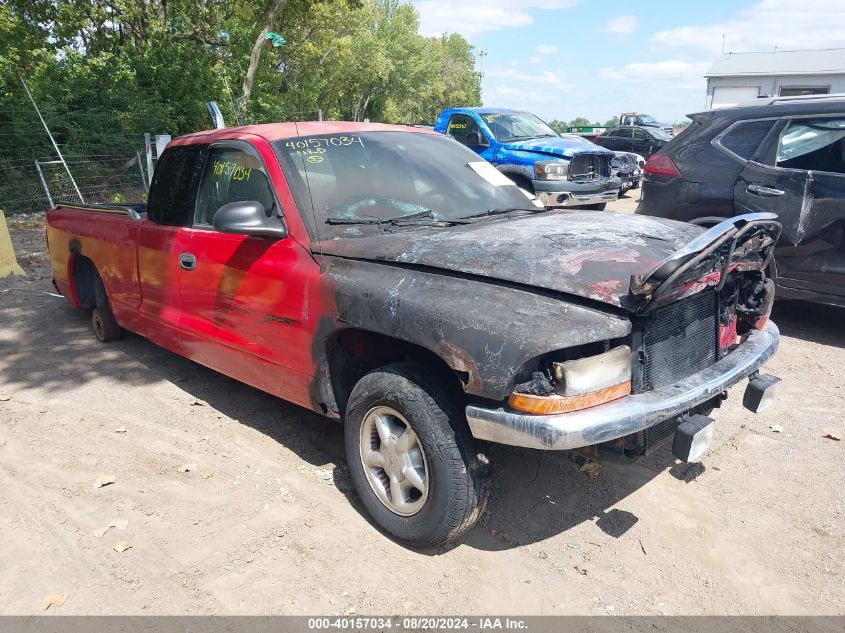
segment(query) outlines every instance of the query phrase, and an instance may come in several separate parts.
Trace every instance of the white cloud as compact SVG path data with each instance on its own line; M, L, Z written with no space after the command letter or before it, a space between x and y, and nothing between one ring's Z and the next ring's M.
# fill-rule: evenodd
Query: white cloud
M537 53L542 54L552 54L558 52L558 47L554 45L540 44L535 49Z
M534 65L541 65L545 62L544 61L541 57L535 56L533 56L529 58L529 62Z
M609 20L606 25L606 31L618 35L627 35L632 33L637 29L639 22L638 17L631 15L625 15Z
M569 87L573 86L564 77L559 74L549 71L526 72L525 70L517 66L508 66L500 68L492 68L484 73L486 76L494 79L507 79L510 83L531 84L535 84L536 87L545 89Z
M470 40L482 33L533 24L533 19L529 10L536 9L568 9L580 0L527 0L517 3L507 0L460 0L456 2L445 2L441 0L416 0L414 4L420 16L420 32L427 36L436 36L448 32L459 32Z
M492 68L485 72L485 84L483 88L483 98L485 105L496 107L505 107L545 112L555 110L576 87L562 74L538 69L526 69L520 66L506 65Z
M725 22L684 26L657 32L649 41L653 50L677 50L711 61L722 50L722 36L725 36L724 52L770 51L777 47L782 50L796 49L841 47L845 41L842 34L842 25L845 21L845 3L840 0L805 0L798 2L791 0L761 0L750 7L739 12L737 17Z
M705 83L703 76L709 66L709 62L689 62L677 59L654 62L631 63L622 66L601 68L598 75L607 81L644 84L653 84L657 82L664 84L670 84L673 89L700 89L703 95Z

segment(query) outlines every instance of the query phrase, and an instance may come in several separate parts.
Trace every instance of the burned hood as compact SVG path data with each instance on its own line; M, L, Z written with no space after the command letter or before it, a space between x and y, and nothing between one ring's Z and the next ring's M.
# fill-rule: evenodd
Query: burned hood
M552 137L532 139L517 142L505 143L504 148L511 150L535 152L565 158L570 158L581 153L604 154L612 156L612 152L585 139L574 135L566 135L559 137Z
M472 224L443 227L408 227L367 237L341 237L314 243L314 251L325 255L421 267L477 276L574 295L619 307L629 307L628 297L632 275L645 275L670 254L703 232L701 228L690 224L644 216L610 214L605 212L563 211L511 218L493 219Z

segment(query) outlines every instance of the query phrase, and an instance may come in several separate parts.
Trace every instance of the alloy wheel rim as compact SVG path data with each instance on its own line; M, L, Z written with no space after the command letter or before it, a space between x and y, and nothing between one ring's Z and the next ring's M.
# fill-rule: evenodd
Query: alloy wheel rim
M369 485L381 503L391 511L400 516L411 516L419 512L427 500L429 485L429 473L426 458L418 437L404 416L391 407L380 406L372 408L364 417L360 432L360 449L362 465Z

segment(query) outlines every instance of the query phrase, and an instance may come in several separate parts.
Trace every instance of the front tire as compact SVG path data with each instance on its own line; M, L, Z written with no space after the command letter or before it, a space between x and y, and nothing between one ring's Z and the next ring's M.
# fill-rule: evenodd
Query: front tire
M381 368L366 375L355 385L349 399L344 424L346 454L353 486L367 511L379 527L397 540L416 547L441 546L460 537L476 523L485 496L484 481L473 441L465 428L461 408L442 386L427 377L413 365L398 363Z

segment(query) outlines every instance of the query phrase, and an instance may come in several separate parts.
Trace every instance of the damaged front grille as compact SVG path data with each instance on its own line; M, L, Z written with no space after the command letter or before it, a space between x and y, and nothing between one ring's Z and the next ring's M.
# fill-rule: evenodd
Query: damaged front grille
M659 308L640 323L641 344L640 349L641 374L639 391L645 391L671 384L700 371L714 363L717 358L717 295L711 289Z
M578 154L571 159L569 169L569 180L595 180L608 175L607 164L610 162L602 156L597 154Z

